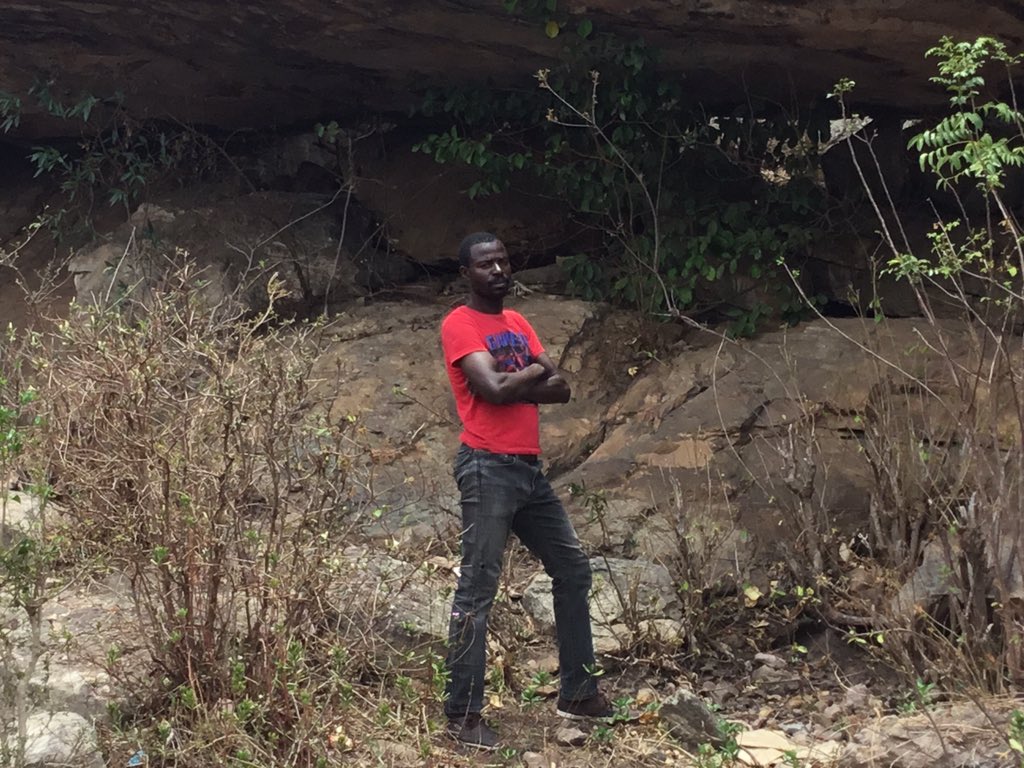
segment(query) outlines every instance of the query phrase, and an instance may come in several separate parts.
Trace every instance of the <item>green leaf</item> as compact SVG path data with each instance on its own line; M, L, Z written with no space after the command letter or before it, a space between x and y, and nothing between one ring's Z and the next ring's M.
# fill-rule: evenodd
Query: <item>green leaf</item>
M554 39L560 34L560 27L557 21L553 20L549 20L545 26L545 33L548 38Z
M577 30L580 37L586 39L592 33L593 25L589 19L584 19L579 24Z

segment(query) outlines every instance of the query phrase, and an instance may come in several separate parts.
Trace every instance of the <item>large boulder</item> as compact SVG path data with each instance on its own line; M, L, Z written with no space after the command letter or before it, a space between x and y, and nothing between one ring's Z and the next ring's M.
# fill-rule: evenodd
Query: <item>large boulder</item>
M390 638L424 638L440 642L447 639L451 602L456 580L450 568L433 561L414 563L398 559L366 547L352 546L343 551L332 565L337 576L327 597L327 604L335 607L341 621L365 621L365 626Z
M0 546L6 546L16 539L26 536L39 536L41 521L40 515L41 507L40 499L31 493L12 490L0 491Z
M127 296L144 297L147 289L166 283L167 274L190 257L201 271L203 297L210 306L229 302L244 311L259 311L267 305L271 281L281 292L277 308L302 314L316 314L341 301L366 294L369 290L407 281L417 273L403 256L377 249L344 229L345 195L274 192L263 192L206 201L205 205L178 208L147 203L139 206L129 219L97 243L78 250L68 264L80 302L112 303Z
M648 562L603 557L590 560L593 579L590 600L590 609L595 648L598 652L609 653L619 651L642 639L654 639L673 644L681 643L683 637L681 608L670 573L662 566ZM551 577L541 572L531 580L523 595L524 607L538 625L549 632L555 627Z
M908 320L878 324L852 319L809 323L742 341L691 344L648 364L627 391L603 414L604 438L581 463L558 480L578 518L581 536L591 545L671 565L700 565L705 580L750 578L749 565L753 560L800 556L802 541L789 534L814 526L837 535L829 546L838 546L839 537L861 530L869 518L874 482L861 444L872 401L902 385L892 368L879 362L873 351L936 382L942 368L920 342L932 334L924 323ZM946 325L947 344L953 356L967 356L972 342L953 324ZM929 417L943 418L938 408Z

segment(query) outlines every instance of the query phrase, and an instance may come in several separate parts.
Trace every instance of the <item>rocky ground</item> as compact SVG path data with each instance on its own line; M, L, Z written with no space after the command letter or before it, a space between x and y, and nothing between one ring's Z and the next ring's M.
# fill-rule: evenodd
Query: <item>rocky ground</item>
M770 599L765 562L732 531L702 557L706 572L733 586L692 604L680 590L671 541L639 530L668 530L683 523L665 512L680 509L679 498L637 516L626 502L639 476L650 490L650 467L663 478L673 468L677 495L688 471L703 475L716 454L715 440L728 431L744 398L710 377L699 387L701 359L721 359L718 347L689 350L674 363L651 361L643 372L630 373L635 351L621 339L610 349L626 394L595 413L597 368L603 371L609 401L616 390L607 358L597 364L579 349L593 342L579 331L589 323L614 328L614 320L579 302L534 298L519 304L536 316L553 352L577 376L583 399L546 424L556 478L594 558L593 632L605 671L604 688L630 716L614 726L569 726L553 714L557 670L548 579L523 549L512 547L493 620L488 714L502 731L504 749L486 757L458 748L441 733L391 741L379 731L353 737L338 754L339 764L584 766L619 765L912 767L932 765L1004 768L1014 764L1006 739L1012 700L970 700L925 686L909 687L838 631L819 623L795 621L792 601ZM332 406L335 414L358 414L378 460L380 509L341 557L347 564L334 603L372 605L372 628L394 648L441 648L455 575L456 503L444 466L454 437L434 365L422 365L444 307L431 300L407 299L354 306L331 323L321 368L347 376L351 386ZM109 720L110 704L130 700L132 692L108 674L110 649L139 670L147 665L128 585L115 571L74 579L43 608L45 651L32 679L29 751L37 765L126 765L134 753ZM719 426L681 438L677 409L716 389ZM30 639L25 618L8 607L3 626L8 665L25 667ZM8 503L6 530L32 528L36 505L23 491ZM590 463L608 492L601 507L571 491ZM814 325L787 339L803 356L820 344ZM752 514L756 501L734 500L731 525ZM423 693L424 716L440 719L440 705ZM823 392L863 391L864 382L844 382L842 388L820 385ZM608 465L630 467L613 485ZM750 359L762 365L771 336ZM744 369L734 356L726 377ZM426 693L425 669L412 671ZM677 448L663 450L668 429ZM779 525L761 522L760 537ZM626 439L615 435L647 424ZM777 402L761 390L754 400ZM595 450L594 435L606 436Z
M979 768L1009 768L1015 759L1006 742L1008 714L1019 702L988 698L974 701L906 688L831 630L813 630L796 645L758 651L740 623L703 654L657 642L633 643L624 627L621 647L613 648L615 599L601 598L601 574L628 574L636 563L594 561L598 584L596 629L603 642L604 690L629 713L628 720L611 726L569 724L553 714L557 659L548 625L550 609L536 589L545 579L523 553L516 551L495 614L491 661L498 673L490 676L487 713L503 734L502 750L487 755L460 748L441 733L413 742L376 733L356 738L338 755L340 764L403 766L520 765L539 768L627 765L650 766L842 766L848 768L922 768L933 765ZM104 671L107 651L116 646L129 658L139 643L139 629L123 580L112 577L72 585L46 606L47 649L31 689L36 713L30 718L29 765L130 765L131 747L111 727L108 706L131 695ZM364 587L381 595L382 632L411 643L438 642L451 577L443 560L424 568L362 548L345 553L367 578ZM8 610L5 626L13 632L6 638L17 643L18 621ZM439 704L424 699L428 716L440 719ZM136 654L135 663L145 665L145 657Z
M738 343L676 327L639 325L627 313L549 293L565 281L547 270L520 272L516 308L532 319L551 356L573 377L574 402L542 412L546 465L592 557L594 634L605 672L604 688L631 715L613 727L569 728L554 715L552 616L547 578L521 548L511 549L494 618L488 715L499 725L506 747L491 756L470 755L430 728L346 733L337 738L337 763L354 765L699 766L795 766L1010 768L1021 761L1010 751L1008 718L1019 702L941 691L927 669L918 685L911 685L814 611L813 584L794 582L804 550L798 532L823 522L851 579L851 603L915 612L945 589L942 565L932 557L905 583L878 583L855 543L870 513L871 476L862 454L862 415L891 382L865 351L866 343L926 373L931 363L922 350L929 330L910 318L877 325L854 319L809 322ZM158 243L175 241L210 257L210 300L239 295L232 264L272 257L297 308L312 295L331 309L314 378L343 386L329 404L330 418L354 420L370 453L375 482L364 490L373 512L339 558L346 564L331 603L366 607L370 630L392 649L441 649L453 586L459 510L448 466L457 440L436 338L439 320L459 299L459 286L432 281L382 291L380 281L407 267L401 259L376 261L332 240L331 222L312 214L279 238L279 230L311 207L305 198L257 195L199 207L145 206L100 245L78 251L70 264L79 296L104 295L111 289L113 259L122 279L144 278ZM72 577L42 609L42 652L25 692L31 707L29 750L35 765L129 765L137 750L110 717L135 692L109 673L111 651L138 676L150 674L128 585L115 569ZM0 652L6 671L30 668L31 623L5 599L0 605ZM441 719L425 667L409 670L423 722ZM23 491L7 503L6 534L34 526L34 501ZM970 344L951 324L945 344L955 351ZM369 712L383 692L369 683L360 691ZM329 289L340 273L351 291L331 297ZM128 248L142 230L150 232L144 248ZM20 320L5 299L3 319ZM811 463L817 470L802 478L796 470Z

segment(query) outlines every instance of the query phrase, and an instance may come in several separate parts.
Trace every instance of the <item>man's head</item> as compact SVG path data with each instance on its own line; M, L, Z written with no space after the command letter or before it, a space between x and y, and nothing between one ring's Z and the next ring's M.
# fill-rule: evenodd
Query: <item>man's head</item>
M489 232L480 231L468 235L464 237L459 246L458 255L460 267L468 267L470 263L471 252L473 247L481 244L498 242L497 236Z
M508 254L504 245L495 235L485 232L476 232L464 238L459 249L460 273L468 280L471 293L485 300L500 302L511 288L511 269Z

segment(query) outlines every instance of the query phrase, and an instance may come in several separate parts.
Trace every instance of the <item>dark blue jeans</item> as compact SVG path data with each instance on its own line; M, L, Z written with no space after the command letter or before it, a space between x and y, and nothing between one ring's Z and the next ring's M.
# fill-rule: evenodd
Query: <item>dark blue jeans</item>
M584 699L597 691L588 599L592 579L589 562L564 509L541 470L541 465L512 456L473 449L462 445L455 460L454 473L460 490L463 525L461 571L451 613L447 667L450 675L446 691L445 713L453 718L481 712L483 704L488 616L495 597L508 534L511 530L541 562L553 582L552 587L559 653L561 696L567 699Z

